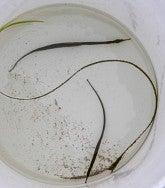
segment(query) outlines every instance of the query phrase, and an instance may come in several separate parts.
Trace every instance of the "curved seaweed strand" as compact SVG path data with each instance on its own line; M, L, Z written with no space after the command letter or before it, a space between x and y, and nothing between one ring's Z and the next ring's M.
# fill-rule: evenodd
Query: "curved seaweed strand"
M11 99L20 100L28 101L29 100L34 100L42 98L54 92L58 89L64 85L76 75L83 70L89 67L91 67L99 64L106 63L113 63L111 62L119 63L123 63L128 64L135 68L139 71L144 74L144 75L148 80L152 86L156 99L156 103L157 101L157 92L155 87L154 84L151 79L144 70L137 65L131 62L126 60L114 59L105 59L107 60L102 60L94 62L90 64L86 65L79 69L75 72L67 79L63 82L51 90L41 95L29 98L22 98L11 96L1 91L0 90L0 94L2 94L2 95Z
M123 157L126 152L137 142L148 129L153 123L156 115L156 112L155 114L152 118L152 119L148 125L139 135L125 150L124 151L111 165L109 168L110 171L111 169L111 174L113 172Z
M97 156L101 143L104 133L105 129L106 120L105 109L102 101L99 95L92 85L88 79L87 80L87 81L97 96L101 105L102 109L103 117L103 126L101 134L96 146L94 152L90 165L87 172L86 177L85 183L87 183L87 181L93 166Z
M146 72L141 68L137 65L131 62L126 60L114 59L105 59L107 60L102 60L94 62L83 67L78 70L73 74L66 80L60 84L60 85L46 93L42 95L36 97L30 98L23 98L13 97L6 94L2 92L0 92L0 94L1 94L7 97L12 99L23 100L33 100L41 98L53 92L62 86L75 76L77 74L81 71L87 68L98 64L111 62L122 63L128 64L135 68L140 72L147 78L151 85L154 92L155 98L155 109L152 118L150 122L147 126L139 135L124 151L111 165L109 168L110 171L111 169L111 174L115 169L116 167L119 163L126 152L135 144L148 129L148 128L152 126L156 116L158 105L158 96L157 89L153 82Z
M47 50L58 48L74 47L86 45L100 45L105 44L120 43L128 40L132 40L129 38L127 39L117 39L109 41L92 42L73 42L61 43L57 43L44 46L33 50L24 55L15 62L15 63L9 71L10 72L16 67L19 62L27 56L35 52L37 52Z
M151 84L154 91L155 99L155 107L153 115L150 122L147 126L139 135L124 151L123 152L111 165L109 168L110 171L111 169L111 173L113 172L123 157L126 152L137 142L148 129L152 124L153 126L153 123L155 119L158 106L158 95L155 87L152 81L147 77L150 82L150 84ZM146 74L145 75L146 77Z
M151 120L147 127L143 130L135 140L130 144L118 158L113 162L109 168L110 171L111 169L111 174L113 172L123 157L126 152L137 142L148 129L153 123L155 119L157 110L157 102L156 103L155 108L154 115L153 115ZM157 99L155 100L157 101Z

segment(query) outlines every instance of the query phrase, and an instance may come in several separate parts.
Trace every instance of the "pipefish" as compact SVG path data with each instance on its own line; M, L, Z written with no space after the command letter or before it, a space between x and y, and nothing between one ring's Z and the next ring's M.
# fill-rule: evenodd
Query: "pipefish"
M100 138L99 139L95 148L93 156L89 167L87 172L86 177L85 183L87 183L87 181L93 166L97 156L101 143L104 133L105 129L106 120L105 109L102 101L99 95L95 89L89 81L87 78L87 81L95 93L97 97L98 98L102 108L103 118L103 126Z
M10 72L16 67L19 62L27 56L33 53L46 50L61 48L71 47L75 47L87 45L87 46L90 45L88 46L93 45L98 45L107 44L120 43L125 41L132 40L129 38L127 39L117 39L108 41L88 42L74 42L58 43L52 44L41 47L33 50L27 53L17 60L10 70L8 71Z

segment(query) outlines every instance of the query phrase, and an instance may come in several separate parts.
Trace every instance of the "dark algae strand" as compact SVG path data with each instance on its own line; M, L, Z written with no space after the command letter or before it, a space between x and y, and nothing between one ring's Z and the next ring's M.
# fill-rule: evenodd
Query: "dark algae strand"
M78 179L82 179L86 178L86 175L82 175L80 176L76 176L68 177L60 176L61 178L66 179L74 180ZM93 176L103 173L105 171L109 170L109 168L106 168L102 169L98 171L90 173L90 177Z
M147 126L140 134L126 149L124 151L111 165L109 168L110 171L111 169L111 173L114 171L121 160L126 152L139 140L148 129L153 123L155 119L157 108L157 103L156 101L155 111L153 116L150 122Z
M130 40L130 38L126 39L117 39L108 41L104 41L88 42L74 42L58 43L52 44L41 47L33 50L27 53L17 60L10 70L8 71L10 72L16 67L19 62L20 61L26 57L27 56L33 53L41 51L54 49L59 48L74 47L82 46L86 45L88 46L93 45L97 45L108 44L119 43Z
M99 101L102 108L103 118L103 126L101 134L96 146L94 152L90 165L87 172L86 177L85 183L87 183L88 178L90 175L90 173L91 171L97 156L101 143L104 133L105 129L106 120L105 109L102 101L99 95L95 89L89 81L87 78L87 81L95 93Z
M58 85L54 88L46 93L39 96L28 98L24 98L14 97L7 94L1 91L0 90L0 94L4 95L4 96L12 99L21 100L32 100L39 99L48 95L54 92L58 89L63 86L68 82L76 75L80 72L87 68L88 68L106 63L107 64L113 63L124 64L128 65L135 69L147 79L149 84L151 85L155 98L155 107L154 112L151 118L151 119L145 128L132 142L120 155L109 167L109 170L111 170L111 173L115 170L117 166L120 162L122 159L124 155L144 134L153 124L156 116L158 105L158 93L157 88L148 74L141 68L137 65L129 61L120 59L104 59L106 60L102 60L91 63L86 65L82 67L76 71L69 77L63 82ZM103 127L101 135L97 143L91 162L88 170L86 176L86 183L89 176L97 155L101 142L104 133L105 125L105 112L103 104L101 99L96 91L90 82L87 80L89 84L97 96L99 100L102 107L103 113L103 118L104 118L103 122Z
M138 136L123 152L122 153L111 165L109 168L110 171L111 169L111 173L114 171L121 160L126 152L141 138L148 129L150 127L153 125L156 115L158 106L158 95L157 90L152 81L148 76L148 80L149 80L152 87L154 91L155 99L155 107L153 115L149 123L146 127Z
M111 169L111 173L112 173L118 164L121 160L123 156L124 155L120 155L116 160L117 161L113 162L109 168L110 171Z
M120 59L104 59L106 60L102 60L91 63L86 65L82 67L76 71L69 77L63 82L58 85L51 90L45 93L38 96L36 96L29 98L23 98L11 96L1 91L0 90L0 94L1 94L6 97L17 100L34 100L42 98L54 92L63 86L75 76L82 71L88 68L101 64L110 64L112 63L125 64L129 65L134 68L145 76L149 82L152 86L154 93L156 97L156 101L157 99L157 94L156 89L154 85L154 84L151 79L144 70L137 65L129 61Z

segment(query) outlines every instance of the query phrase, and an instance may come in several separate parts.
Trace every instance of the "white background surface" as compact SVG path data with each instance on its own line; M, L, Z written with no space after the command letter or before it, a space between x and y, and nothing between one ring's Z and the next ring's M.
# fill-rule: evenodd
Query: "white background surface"
M161 188L165 187L165 165L164 161L165 155L165 148L164 139L165 129L164 125L165 119L164 112L165 114L165 86L164 88L165 80L165 26L164 22L165 18L165 0L145 0L147 1L139 0L34 0L0 0L0 25L1 25L23 11L37 6L52 3L79 3L100 9L110 14L118 19L126 25L140 40L143 44L151 58L156 72L158 81L160 98L160 102L156 126L155 136L148 154L142 163L133 171L114 176L108 181L95 185L88 186L91 188L105 188L109 187L122 188ZM19 175L0 161L0 188L23 188L53 188L58 186L45 185L25 178Z

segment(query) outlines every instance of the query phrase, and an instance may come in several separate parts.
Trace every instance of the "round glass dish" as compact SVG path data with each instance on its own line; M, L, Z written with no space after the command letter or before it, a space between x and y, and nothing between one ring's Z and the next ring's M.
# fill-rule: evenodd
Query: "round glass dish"
M84 179L77 179L77 177L85 176L91 160L93 152L102 129L102 121L101 110L96 95L92 91L87 81L89 80L100 95L106 110L106 131L99 152L98 157L91 173L95 176L89 177L89 182L94 182L109 177L109 171L105 171L115 160L138 136L145 128L152 117L155 107L154 94L151 86L143 74L130 66L118 61L117 60L125 60L133 62L144 70L150 76L156 87L156 80L154 71L151 62L143 48L134 35L130 32L120 23L113 18L99 11L82 6L72 5L55 5L36 9L18 16L15 21L30 19L44 22L33 23L18 25L3 32L0 39L2 46L1 57L4 63L1 69L1 91L11 96L21 98L32 98L43 94L64 82L78 70L90 63L96 62L107 59L116 61L109 63L101 64L85 69L79 73L64 86L49 95L36 100L24 101L11 99L1 96L1 115L4 119L1 129L2 158L11 166L18 171L31 178L49 183L70 185L77 184L79 185L84 183ZM58 49L53 49L32 54L21 60L12 72L8 73L13 64L22 56L31 50L48 44L74 41L102 41L120 39L127 39L131 38L131 40L117 44L90 46L86 46ZM124 165L136 152L143 143L149 131L128 151L119 164L116 169ZM10 55L5 55L9 52Z

